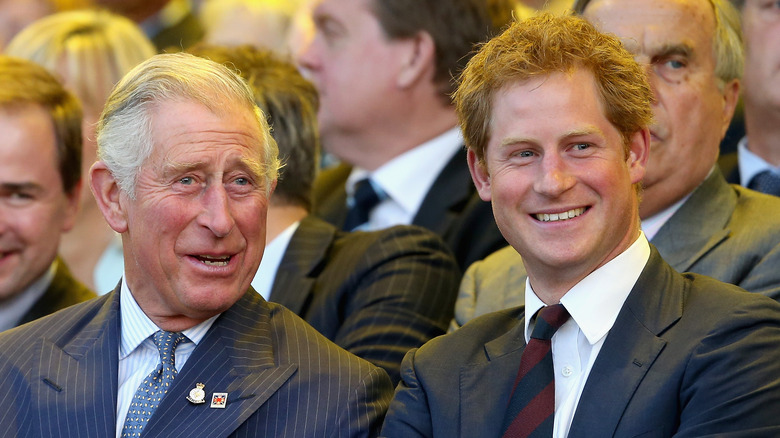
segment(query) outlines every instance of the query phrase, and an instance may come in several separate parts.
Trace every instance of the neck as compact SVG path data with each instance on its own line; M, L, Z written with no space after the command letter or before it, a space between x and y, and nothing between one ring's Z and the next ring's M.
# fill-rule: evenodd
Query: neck
M757 155L775 167L780 167L780 108L763 108L751 106L746 99L745 106L745 119L746 131L748 134L748 147L751 152Z
M400 155L442 134L457 125L457 117L452 106L443 104L438 98L427 104L411 105L397 113L398 117L393 121L384 118L371 129L360 129L360 131L322 132L322 142L326 149L346 162L370 171L375 170Z
M272 201L268 209L266 233L266 242L270 242L274 239L292 224L305 218L309 213L304 207L290 204L278 204Z

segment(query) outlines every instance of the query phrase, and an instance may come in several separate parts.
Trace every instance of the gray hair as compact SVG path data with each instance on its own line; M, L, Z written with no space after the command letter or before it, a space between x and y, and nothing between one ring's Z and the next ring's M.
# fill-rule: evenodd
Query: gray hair
M134 200L138 172L153 150L151 111L162 102L188 100L198 102L215 113L232 105L239 105L253 111L263 136L262 173L265 179L265 189L269 191L280 167L277 144L271 135L267 120L255 103L252 91L242 79L223 65L185 53L156 55L131 70L117 85L110 95L97 126L98 158L104 162L122 190Z
M739 12L729 0L708 0L714 11L716 22L715 34L713 38L713 54L715 58L715 75L723 84L742 77L744 62L743 39ZM592 0L576 0L573 7L575 13L581 14Z

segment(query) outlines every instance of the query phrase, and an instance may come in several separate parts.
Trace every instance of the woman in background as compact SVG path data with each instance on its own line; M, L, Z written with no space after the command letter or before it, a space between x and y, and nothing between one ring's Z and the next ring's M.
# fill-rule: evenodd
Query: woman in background
M83 132L81 208L74 229L62 236L60 254L79 280L100 294L107 293L115 287L123 272L121 242L118 236L109 228L97 206L86 182L89 168L96 159L95 126L108 95L115 84L133 67L156 53L153 45L135 23L128 19L106 11L77 10L52 14L34 22L17 34L4 50L6 54L23 58L39 63L60 78L66 87L80 99L84 111Z

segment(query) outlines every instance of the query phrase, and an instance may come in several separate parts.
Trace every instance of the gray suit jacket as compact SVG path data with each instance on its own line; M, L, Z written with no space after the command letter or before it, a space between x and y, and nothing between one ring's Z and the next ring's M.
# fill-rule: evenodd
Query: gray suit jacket
M347 350L385 369L396 384L400 378L399 372L401 360L408 350L421 345L429 339L444 333L453 315L453 307L462 273L442 240L435 234L423 228L414 226L398 226L374 232L343 232L316 217L308 216L301 221L286 250L276 274L269 301L280 303L300 316L326 337Z
M727 184L717 167L671 218L663 226L651 241L666 261L679 272L688 271L710 276L727 283L780 300L780 198L759 193L740 186ZM449 329L453 330L475 317L490 312L523 304L526 273L519 254L512 247L507 247L470 266L464 276L455 308L455 316Z
M320 436L359 437L373 436L378 428L392 393L391 383L384 371L344 351L324 338L294 314L281 306L266 302L251 288L238 302L219 317L194 351L144 430L143 437L247 437L251 436L304 437ZM0 430L3 436L31 437L111 437L115 435L119 330L119 294L117 290L110 294L69 308L24 326L0 334ZM198 382L204 383L208 400L212 392L228 392L226 409L211 409L208 403L194 405L185 398Z
M654 248L649 260L607 336L586 382L572 421L569 438L638 437L644 438L721 436L755 438L780 436L780 304L759 294L749 294L737 288L697 274L679 274L661 259ZM500 437L502 421L525 344L523 307L483 315L453 333L434 339L405 357L402 367L402 381L390 406L381 435L394 438L427 437Z

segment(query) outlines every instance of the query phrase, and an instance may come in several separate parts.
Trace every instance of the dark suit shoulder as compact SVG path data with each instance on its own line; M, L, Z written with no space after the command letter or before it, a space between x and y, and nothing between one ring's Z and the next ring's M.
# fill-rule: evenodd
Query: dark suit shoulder
M104 326L93 322L100 312L108 312L110 305L109 301L113 294L108 294L98 298L77 304L10 330L0 333L0 356L7 356L12 362L20 363L30 359L29 353L34 345L41 339L45 339L61 348L76 337L97 337L102 333Z
M20 325L34 320L78 303L86 301L97 297L97 294L75 279L70 272L64 260L58 257L56 273L45 293L40 297L29 311L24 316L20 322Z
M497 342L512 349L521 348L525 343L522 337L524 328L523 323L524 307L519 307L501 310L482 315L470 321L455 331L433 339L417 350L415 357L418 364L423 368L428 366L438 368L445 366L456 369L462 365L486 361L486 344Z

